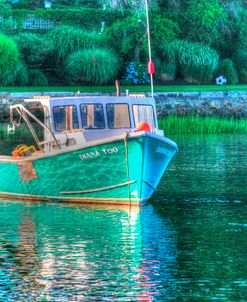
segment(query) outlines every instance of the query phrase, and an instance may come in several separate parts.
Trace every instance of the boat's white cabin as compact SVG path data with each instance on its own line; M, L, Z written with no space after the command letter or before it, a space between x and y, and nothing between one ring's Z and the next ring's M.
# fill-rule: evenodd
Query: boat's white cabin
M36 102L40 102L44 110L44 141L37 144L47 153L55 149L68 147L83 144L97 140L111 137L123 134L124 131L133 131L139 123L144 122L149 124L153 132L158 132L157 127L158 127L157 120L155 102L154 98L135 96L137 97L90 97L79 97L57 98L42 97L24 100L29 103Z

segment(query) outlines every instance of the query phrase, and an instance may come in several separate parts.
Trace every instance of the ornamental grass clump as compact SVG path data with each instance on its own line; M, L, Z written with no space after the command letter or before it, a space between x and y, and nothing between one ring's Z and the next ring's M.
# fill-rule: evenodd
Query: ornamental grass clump
M0 34L0 84L1 86L5 86L14 82L16 73L15 72L16 69L19 62L19 54L17 46L15 42L10 38L2 34Z
M104 41L103 36L93 31L92 32L88 32L79 28L67 25L63 25L56 28L51 31L50 35L54 48L54 49L57 54L58 58L64 60L72 53L81 49L86 48L95 48L103 45Z
M86 83L95 84L99 85L108 83L116 79L117 75L119 71L119 62L118 58L115 53L108 49L100 48L94 49L87 49L72 53L69 57L67 61L66 68L67 75L73 83Z
M217 69L218 65L219 57L216 51L207 46L200 43L186 41L184 40L174 40L167 49L167 54L170 60L177 62L178 67L180 67L182 75L187 82L204 83L209 83L212 79L214 74Z

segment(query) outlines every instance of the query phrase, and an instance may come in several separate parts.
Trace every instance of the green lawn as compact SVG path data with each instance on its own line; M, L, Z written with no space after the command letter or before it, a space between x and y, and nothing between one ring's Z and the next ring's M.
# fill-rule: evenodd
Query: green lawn
M79 91L83 93L90 93L94 92L105 93L114 93L116 90L115 86L58 86L36 87L30 87L0 87L0 92L74 92ZM191 85L181 86L172 86L158 85L154 87L154 92L191 92L214 91L234 91L247 90L247 84L242 84L240 85L227 85L223 86L211 85L195 85L189 86ZM125 92L126 88L131 92L150 92L150 86L122 86L120 91Z

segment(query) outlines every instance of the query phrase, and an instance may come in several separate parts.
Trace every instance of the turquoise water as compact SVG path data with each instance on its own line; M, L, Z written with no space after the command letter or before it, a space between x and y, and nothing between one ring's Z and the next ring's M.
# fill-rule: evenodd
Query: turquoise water
M150 204L139 211L128 207L120 209L61 204L31 203L8 201L0 201L0 301L247 301L247 267L246 263L247 253L247 192L246 188L247 164L246 158L247 142L245 135L201 136L173 137L178 143L180 150L170 166Z

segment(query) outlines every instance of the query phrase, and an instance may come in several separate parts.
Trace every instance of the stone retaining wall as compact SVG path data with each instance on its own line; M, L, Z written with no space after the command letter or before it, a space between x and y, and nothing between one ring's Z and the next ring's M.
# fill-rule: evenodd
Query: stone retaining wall
M247 117L247 91L227 91L223 92L168 92L162 93L156 92L155 96L157 107L159 117L171 114L187 115L191 114L212 115L227 117L231 116L234 117ZM9 114L9 105L22 102L26 98L33 98L33 96L42 95L48 95L52 97L73 96L76 94L72 92L59 92L41 93L37 92L31 93L2 93L0 95L0 122L3 121L8 120ZM89 95L93 96L106 95L112 95L114 94L88 93L81 93L81 95Z
M156 97L157 107L158 112L159 116L165 116L169 114L188 115L194 114L207 115L212 115L224 117L247 117L247 91L230 91L228 92L194 92L172 93L157 93Z

